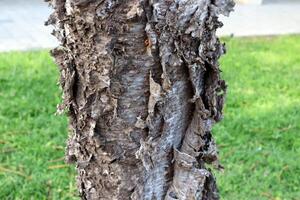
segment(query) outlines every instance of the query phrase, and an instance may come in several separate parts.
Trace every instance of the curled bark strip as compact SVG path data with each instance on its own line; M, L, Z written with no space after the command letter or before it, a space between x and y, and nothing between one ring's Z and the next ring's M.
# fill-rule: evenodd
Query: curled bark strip
M218 14L228 15L234 6L233 0L65 0L48 0L55 10L46 23L54 25L53 33L62 45L52 51L60 70L60 81L63 91L63 103L59 106L58 111L68 110L70 122L70 132L66 153L67 161L75 163L78 173L77 179L79 191L83 199L173 200L218 199L217 187L212 173L206 164L212 164L219 168L217 150L211 131L212 125L221 119L226 85L220 78L218 59L225 52L224 47L216 36L216 29L222 25L218 20Z
M175 169L174 167L175 172L174 177L181 177L181 179L174 179L172 186L168 192L165 199L168 200L178 199L183 200L199 199L203 199L203 189L208 177L210 176L210 171L196 167L198 165L198 161L193 157L187 154L181 152L176 149L174 155L175 165Z

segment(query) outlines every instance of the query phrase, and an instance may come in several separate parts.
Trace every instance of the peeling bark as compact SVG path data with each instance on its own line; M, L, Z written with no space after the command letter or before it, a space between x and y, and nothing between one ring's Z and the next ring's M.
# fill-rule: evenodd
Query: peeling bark
M221 119L226 87L225 82L221 80L218 59L226 51L216 36L216 29L223 24L217 20L220 14L227 15L232 11L234 4L232 0L59 0L49 0L55 11L46 23L54 25L53 34L59 39L61 46L51 51L60 69L60 81L63 91L63 102L58 108L59 112L68 111L71 129L66 152L66 161L76 163L78 188L82 199L163 200L208 200L219 199L216 183L210 165L220 168L218 161L217 149L211 133L212 125Z

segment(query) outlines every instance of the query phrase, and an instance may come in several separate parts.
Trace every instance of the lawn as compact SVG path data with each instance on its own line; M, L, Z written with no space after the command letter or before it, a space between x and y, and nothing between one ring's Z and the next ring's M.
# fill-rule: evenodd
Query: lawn
M227 44L228 52L221 60L223 75L228 84L228 92L224 118L213 130L220 148L220 158L225 168L224 173L216 172L222 199L227 200L298 200L300 196L300 102L300 36L281 36L283 37L223 39ZM58 71L47 51L19 53L0 53L0 199L76 199L76 191L74 177L75 173L74 166L65 165L63 159L65 142L67 138L67 121L65 116L55 116L56 106L60 101L61 93L57 84L58 76Z

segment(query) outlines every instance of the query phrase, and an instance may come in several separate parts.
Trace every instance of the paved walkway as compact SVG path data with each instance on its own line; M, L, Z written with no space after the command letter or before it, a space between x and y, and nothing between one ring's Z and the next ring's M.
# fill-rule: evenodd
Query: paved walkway
M51 10L43 0L0 0L0 51L21 50L35 49L46 48L51 48L57 46L57 42L55 38L51 35L52 27L45 27L44 24L48 17L51 12Z
M0 51L21 50L48 48L52 48L58 45L56 39L51 35L52 27L44 27L44 23L51 12L51 10L43 0L0 0ZM300 3L289 3L285 4L248 5L237 5L234 11L229 18L225 17L221 19L224 23L224 27L217 32L221 36L225 36L229 35L240 36L266 35L289 34L300 34Z
M238 5L235 7L235 11L231 13L229 18L227 17L221 17L221 21L223 22L224 26L218 32L218 34L224 36L233 35L238 37L243 36L254 36L269 35L292 34L300 34L300 3L290 3L282 4L276 3L278 4L254 5Z

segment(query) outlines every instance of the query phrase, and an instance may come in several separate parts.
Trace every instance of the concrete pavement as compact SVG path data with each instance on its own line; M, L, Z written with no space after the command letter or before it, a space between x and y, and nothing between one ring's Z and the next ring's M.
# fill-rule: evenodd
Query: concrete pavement
M219 36L224 36L233 35L238 37L243 36L256 36L271 35L294 34L300 34L300 3L286 3L284 4L278 3L274 4L258 5L236 5L235 11L231 13L229 18L221 16L221 20L224 25L218 32Z
M51 35L52 27L45 27L44 24L48 17L51 12L51 10L43 0L0 0L0 51L23 50L34 49L47 48L51 48L57 46L57 42L55 38Z

